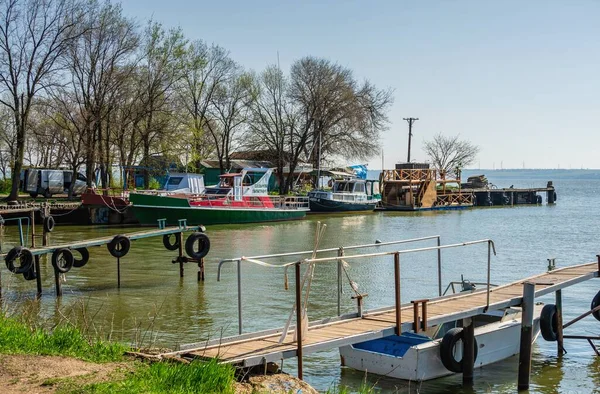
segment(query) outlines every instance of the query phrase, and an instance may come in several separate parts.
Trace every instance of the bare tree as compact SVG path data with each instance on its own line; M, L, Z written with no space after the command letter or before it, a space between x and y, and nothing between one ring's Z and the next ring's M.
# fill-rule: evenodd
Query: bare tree
M430 141L425 141L423 149L430 158L434 166L445 174L448 173L455 173L466 166L473 163L479 151L479 147L466 140L461 140L458 135L449 137L439 133Z
M367 159L379 151L380 132L386 129L388 122L386 111L393 101L392 90L380 90L368 81L359 84L354 78L351 70L325 59L306 57L295 62L291 69L291 94L296 103L302 107L302 112L306 118L305 123L311 123L313 131L305 152L315 167L319 165L319 160L327 156L336 156L348 159Z
M29 116L34 99L41 91L48 88L57 72L59 65L58 61L64 54L70 43L80 31L76 27L81 13L76 0L0 0L0 89L8 94L9 99L0 98L0 102L12 110L16 134L16 146L15 159L12 168L12 188L7 200L17 199L20 176L23 161Z
M229 57L228 51L216 45L209 46L202 41L194 41L187 47L185 55L185 71L183 77L177 87L178 101L185 110L185 114L192 136L192 160L196 162L196 167L200 167L200 161L213 151L216 147L207 148L207 143L210 139L208 123L211 121L210 112L211 105L214 104L213 97L220 87L233 78L236 65Z

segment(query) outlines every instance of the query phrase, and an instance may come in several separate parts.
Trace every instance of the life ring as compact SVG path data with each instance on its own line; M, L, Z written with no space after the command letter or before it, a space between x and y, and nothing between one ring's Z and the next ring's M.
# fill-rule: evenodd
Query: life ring
M9 251L5 257L5 262L8 270L16 274L23 274L31 269L33 264L33 255L28 249L21 246L16 246ZM18 258L20 265L16 268L14 263Z
M540 330L543 337L546 341L552 342L557 340L558 336L558 326L557 309L554 304L546 304L542 309L540 317Z
M87 248L83 247L82 248L78 248L74 249L76 251L81 255L81 259L74 258L73 267L80 268L86 265L89 260L89 252Z
M163 237L163 244L167 250L169 250L173 251L178 249L180 245L180 239L179 234L175 233L177 234L165 234ZM175 242L171 243L171 235L175 235Z
M462 373L463 369L462 360L458 361L454 358L455 348L458 341L463 339L463 328L458 327L448 330L442 339L440 347L440 357L443 365L450 371L457 373ZM476 338L474 338L474 362L477 358L478 352L478 346Z
M124 257L129 251L131 244L130 239L125 236L121 235L116 235L107 245L109 252L112 256L117 258Z
M24 279L28 281L37 279L37 275L35 271L32 266L29 270L23 273Z
M45 232L52 232L55 226L55 221L53 217L52 216L48 216L44 218L43 223L43 228Z
M65 273L69 272L72 267L74 262L74 258L73 254L70 249L65 248L61 248L54 251L52 255L52 264L55 270L60 273Z
M591 305L591 309L593 309L600 305L600 290L595 296L592 301ZM600 311L595 311L597 312L593 312L592 314L596 320L600 321Z
M196 259L200 259L206 256L210 249L210 241L207 235L203 233L199 232L193 232L187 239L185 245L185 250L189 257ZM195 246L196 242L198 242L198 246L196 249Z

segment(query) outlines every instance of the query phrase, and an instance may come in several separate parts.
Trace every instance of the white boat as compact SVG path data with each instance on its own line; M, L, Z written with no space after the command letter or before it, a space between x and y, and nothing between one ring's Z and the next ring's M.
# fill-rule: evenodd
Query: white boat
M422 334L408 332L398 336L392 336L342 347L339 349L343 366L370 373L411 381L423 381L437 378L460 372L460 360L462 360L462 340L455 338L451 341L453 336L461 335L456 321L432 327ZM520 342L521 308L511 307L503 310L492 311L473 317L476 346L475 368L482 367L507 358L519 353ZM537 305L534 312L533 342L541 331L539 325L541 306ZM443 356L440 352L447 352ZM448 366L455 371L449 370Z

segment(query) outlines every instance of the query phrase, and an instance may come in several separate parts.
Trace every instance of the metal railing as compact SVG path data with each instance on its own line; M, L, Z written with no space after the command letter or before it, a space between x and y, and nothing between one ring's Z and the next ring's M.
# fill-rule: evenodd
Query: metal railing
M342 277L343 270L342 265L342 260L347 256L344 256L344 251L349 250L384 246L418 242L435 239L439 248L442 241L438 235L424 237L402 240L385 242L377 241L373 244L355 245L343 247L320 249L315 252L317 253L338 252L337 261L337 312L339 317L341 314L341 302L342 286L343 282ZM243 260L254 260L309 255L314 252L311 250L307 251L292 252L245 257L240 257L221 260L218 265L217 281L221 281L221 276L222 266L227 263L237 263L237 287L238 309L238 331L241 336L243 331L242 310L242 290L241 279L242 275L241 266ZM438 285L439 295L442 296L441 265L441 249L438 249Z

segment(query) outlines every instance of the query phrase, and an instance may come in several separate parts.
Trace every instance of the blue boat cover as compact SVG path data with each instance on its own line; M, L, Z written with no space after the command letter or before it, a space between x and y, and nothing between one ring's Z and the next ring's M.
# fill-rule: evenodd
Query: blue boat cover
M428 337L408 332L404 332L400 337L395 335L360 343L352 345L357 349L390 355L396 357L403 357L410 347L431 341L433 340Z

